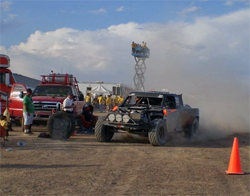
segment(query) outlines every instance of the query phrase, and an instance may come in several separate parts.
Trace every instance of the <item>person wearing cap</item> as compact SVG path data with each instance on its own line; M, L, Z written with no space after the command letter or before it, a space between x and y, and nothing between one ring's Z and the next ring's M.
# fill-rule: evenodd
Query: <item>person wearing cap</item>
M65 112L73 114L74 105L73 101L74 102L73 98L73 94L69 92L67 95L67 97L63 102L63 109Z
M29 87L27 90L27 94L24 96L23 101L23 110L24 126L24 134L33 134L31 130L32 125L33 123L33 119L35 110L32 98L31 95L32 97L32 91Z

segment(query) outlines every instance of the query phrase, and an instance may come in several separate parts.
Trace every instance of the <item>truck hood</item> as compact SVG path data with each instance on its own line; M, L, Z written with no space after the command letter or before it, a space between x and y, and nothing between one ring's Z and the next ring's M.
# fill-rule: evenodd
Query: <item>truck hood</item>
M41 96L34 96L32 97L33 101L45 101L54 102L58 102L63 103L63 102L66 97L55 97Z

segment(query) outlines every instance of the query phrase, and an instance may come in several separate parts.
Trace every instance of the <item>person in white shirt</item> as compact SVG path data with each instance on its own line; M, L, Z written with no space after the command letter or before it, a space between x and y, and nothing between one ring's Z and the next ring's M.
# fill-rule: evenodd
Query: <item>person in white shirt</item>
M68 113L73 113L74 103L72 102L74 102L73 98L73 94L72 93L68 93L67 96L67 97L63 102L63 110L67 112Z

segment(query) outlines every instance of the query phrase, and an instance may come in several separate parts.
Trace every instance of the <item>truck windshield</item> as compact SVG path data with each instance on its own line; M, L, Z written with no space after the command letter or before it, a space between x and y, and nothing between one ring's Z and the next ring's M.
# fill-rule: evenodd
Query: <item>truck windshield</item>
M155 97L146 97L132 96L128 96L123 105L121 105L125 107L134 106L151 106L155 107L163 105L162 104L162 102L163 98Z
M67 95L67 93L71 92L72 94L72 91L70 87L64 86L37 86L33 93L33 96L51 96L66 97Z

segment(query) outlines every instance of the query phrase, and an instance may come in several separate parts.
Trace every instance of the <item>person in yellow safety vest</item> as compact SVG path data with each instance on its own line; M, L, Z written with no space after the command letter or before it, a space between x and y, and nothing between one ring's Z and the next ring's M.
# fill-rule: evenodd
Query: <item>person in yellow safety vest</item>
M118 106L119 104L118 96L116 94L113 99L113 102L114 106Z
M121 105L123 103L124 99L122 96L119 96L118 101L119 105Z
M143 41L142 44L143 52L145 52L147 47L146 44L147 43Z
M106 106L107 108L106 107L107 111L108 111L112 109L112 104L111 95L108 95L107 99L106 97Z
M105 103L104 100L103 95L101 95L96 99L98 99L99 109L102 114L103 111L103 104Z
M91 95L89 94L88 93L85 99L85 104L91 104Z
M8 108L7 106L3 114L5 116L8 123L8 129L9 131L13 131L12 126L12 121L10 117L10 113Z
M132 44L132 52L135 53L136 45L136 43L132 42L131 46Z

